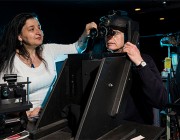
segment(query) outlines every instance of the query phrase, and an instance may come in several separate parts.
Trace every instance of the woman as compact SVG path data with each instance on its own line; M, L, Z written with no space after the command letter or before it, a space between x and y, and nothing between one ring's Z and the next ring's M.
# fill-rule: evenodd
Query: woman
M89 33L91 28L95 27L96 29L96 25L94 22L87 24L85 29L78 41L72 44L65 45L59 44L43 44L43 39L44 35L39 22L36 14L32 13L21 13L14 17L8 25L4 31L2 38L0 49L0 73L0 83L4 83L2 78L6 73L17 74L18 76L18 82L23 82L27 81L27 77L29 77L30 85L29 93L30 93L29 99L33 106L27 113L27 117L33 117L37 115L46 96L48 91L51 87L56 76L56 68L55 61L62 61L66 59L68 54L78 53L82 53L86 48L86 38Z

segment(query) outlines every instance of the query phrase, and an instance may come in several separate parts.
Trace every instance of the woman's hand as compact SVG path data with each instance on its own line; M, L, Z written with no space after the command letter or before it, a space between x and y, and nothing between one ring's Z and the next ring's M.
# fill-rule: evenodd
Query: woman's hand
M97 24L95 22L91 22L87 24L86 25L85 29L83 33L79 39L79 42L84 42L85 43L89 34L90 34L91 29L95 28L96 30L97 28Z
M96 30L97 28L97 24L95 22L91 22L87 24L86 25L83 35L85 35L87 37L90 33L91 29L95 28Z
M27 113L26 111L27 117L31 117L29 118L34 117L38 116L41 109L41 107L36 107L35 109L31 111L27 111Z
M88 38L88 37L90 33L91 29L96 28L97 30L97 24L95 22L91 22L87 24L86 25L85 29L83 33L78 40L78 47L80 48L77 48L81 50L79 51L77 52L81 52L85 50L87 46Z

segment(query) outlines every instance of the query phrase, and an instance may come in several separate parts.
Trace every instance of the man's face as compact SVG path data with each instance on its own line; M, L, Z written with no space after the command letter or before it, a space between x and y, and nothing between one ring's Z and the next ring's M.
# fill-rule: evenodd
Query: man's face
M124 33L118 30L112 30L116 33L112 36L108 36L105 38L106 44L107 49L110 50L114 51L119 49L123 48L124 44Z

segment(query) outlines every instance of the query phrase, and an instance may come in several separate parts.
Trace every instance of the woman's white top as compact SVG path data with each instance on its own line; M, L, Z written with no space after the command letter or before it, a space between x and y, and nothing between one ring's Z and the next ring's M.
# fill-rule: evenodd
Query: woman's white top
M59 44L45 44L43 45L43 49L42 56L47 63L47 69L42 61L38 67L32 68L30 67L21 61L18 56L15 56L14 61L14 68L13 73L16 74L17 74L18 78L17 77L17 82L27 82L27 77L29 77L29 81L31 82L29 85L29 99L32 104L33 104L33 108L31 108L31 110L37 107L40 107L42 104L50 88L51 89L52 87L54 82L57 75L56 66L55 62L59 61L63 61L69 56L66 54L71 54L78 53L79 51L76 46L77 46L76 43L72 44L65 45ZM1 73L0 78L0 83L4 83L3 79L1 78L5 75Z

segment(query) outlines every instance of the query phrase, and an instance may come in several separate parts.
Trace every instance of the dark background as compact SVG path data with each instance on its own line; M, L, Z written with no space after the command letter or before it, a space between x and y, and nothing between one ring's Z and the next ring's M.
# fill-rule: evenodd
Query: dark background
M164 58L168 56L168 51L167 47L160 47L160 40L171 33L177 38L179 37L180 15L179 17L180 9L180 1L176 1L166 0L166 3L167 4L163 4L164 0L12 0L0 0L0 27L1 31L6 24L17 14L23 12L34 12L38 14L41 25L45 35L45 42L60 43L66 44L75 42L82 33L85 27L85 24L92 21L99 23L99 18L102 16L107 15L110 10L123 10L127 11L129 16L134 20L138 21L140 26L140 50L145 53L150 54L153 58L160 72L163 70L163 62ZM175 46L171 48L171 52L179 53L178 48L179 47ZM133 9L138 6L142 8L142 11L136 13ZM158 21L159 17L164 17L168 20L162 21Z

